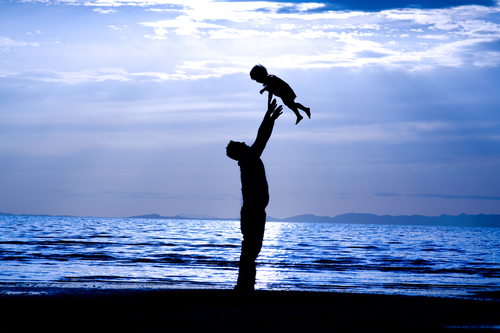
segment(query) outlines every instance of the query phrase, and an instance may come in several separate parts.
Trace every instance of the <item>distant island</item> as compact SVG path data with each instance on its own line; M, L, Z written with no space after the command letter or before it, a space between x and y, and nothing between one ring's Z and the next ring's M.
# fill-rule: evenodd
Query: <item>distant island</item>
M356 224L376 224L399 225L416 225L439 226L486 227L500 227L500 215L494 214L486 214L472 215L462 214L455 216L448 215L434 216L411 215L411 216L404 215L398 216L356 213L340 214L334 217L322 216L318 216L311 214L306 214L280 219L267 216L267 222L295 222ZM148 219L201 220L217 220L238 221L239 218L196 217L193 215L162 216L158 214L147 214L149 215L132 216L127 218ZM0 212L0 215L15 216L55 216L53 215L11 214ZM56 217L72 217L68 215L56 215Z

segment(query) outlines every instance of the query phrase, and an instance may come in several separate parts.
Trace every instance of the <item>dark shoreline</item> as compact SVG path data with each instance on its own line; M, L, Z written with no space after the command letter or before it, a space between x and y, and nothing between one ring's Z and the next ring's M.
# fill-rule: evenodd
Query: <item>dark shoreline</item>
M386 295L324 292L276 291L257 291L250 295L239 295L230 290L204 289L165 289L161 290L121 289L117 290L68 289L48 295L8 294L0 295L0 306L3 319L0 332L32 332L39 331L62 332L249 332L374 332L378 330L385 332L450 332L465 331L497 332L500 327L500 301L496 295L488 300Z

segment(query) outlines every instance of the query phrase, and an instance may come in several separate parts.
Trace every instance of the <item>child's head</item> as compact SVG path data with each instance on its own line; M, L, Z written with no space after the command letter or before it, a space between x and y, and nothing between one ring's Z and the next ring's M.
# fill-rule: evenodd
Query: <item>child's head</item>
M249 147L243 142L240 142L230 141L226 148L226 152L227 156L234 160L239 161L243 156L246 152Z
M252 79L258 82L262 82L262 79L266 78L268 75L267 69L262 65L260 64L256 65L255 65L250 72L251 79Z

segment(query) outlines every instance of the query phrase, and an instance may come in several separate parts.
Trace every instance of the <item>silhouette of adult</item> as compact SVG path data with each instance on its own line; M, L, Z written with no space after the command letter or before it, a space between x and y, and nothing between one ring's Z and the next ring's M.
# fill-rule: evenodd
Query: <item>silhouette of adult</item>
M243 203L240 214L241 230L243 237L241 253L239 265L239 271L238 280L234 290L246 292L254 290L256 270L255 265L255 261L261 249L264 235L266 216L265 208L267 207L269 200L269 191L263 162L260 158L272 133L275 121L282 113L282 106L277 106L275 98L272 102L268 103L268 108L263 120L259 128L255 142L250 147L243 142L238 142L230 141L226 148L226 153L228 157L237 161L240 167L242 188Z

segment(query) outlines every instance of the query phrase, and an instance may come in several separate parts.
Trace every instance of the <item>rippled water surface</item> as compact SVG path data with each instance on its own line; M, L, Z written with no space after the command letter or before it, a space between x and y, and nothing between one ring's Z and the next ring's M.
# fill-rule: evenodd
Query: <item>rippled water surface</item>
M333 291L450 296L466 296L477 292L500 291L500 228L484 228L297 223L272 222L267 224L263 249L258 259L257 289ZM238 222L217 221L55 217L0 216L0 283L56 283L60 285L90 284L108 287L144 286L166 288L232 288L236 280L241 238Z

